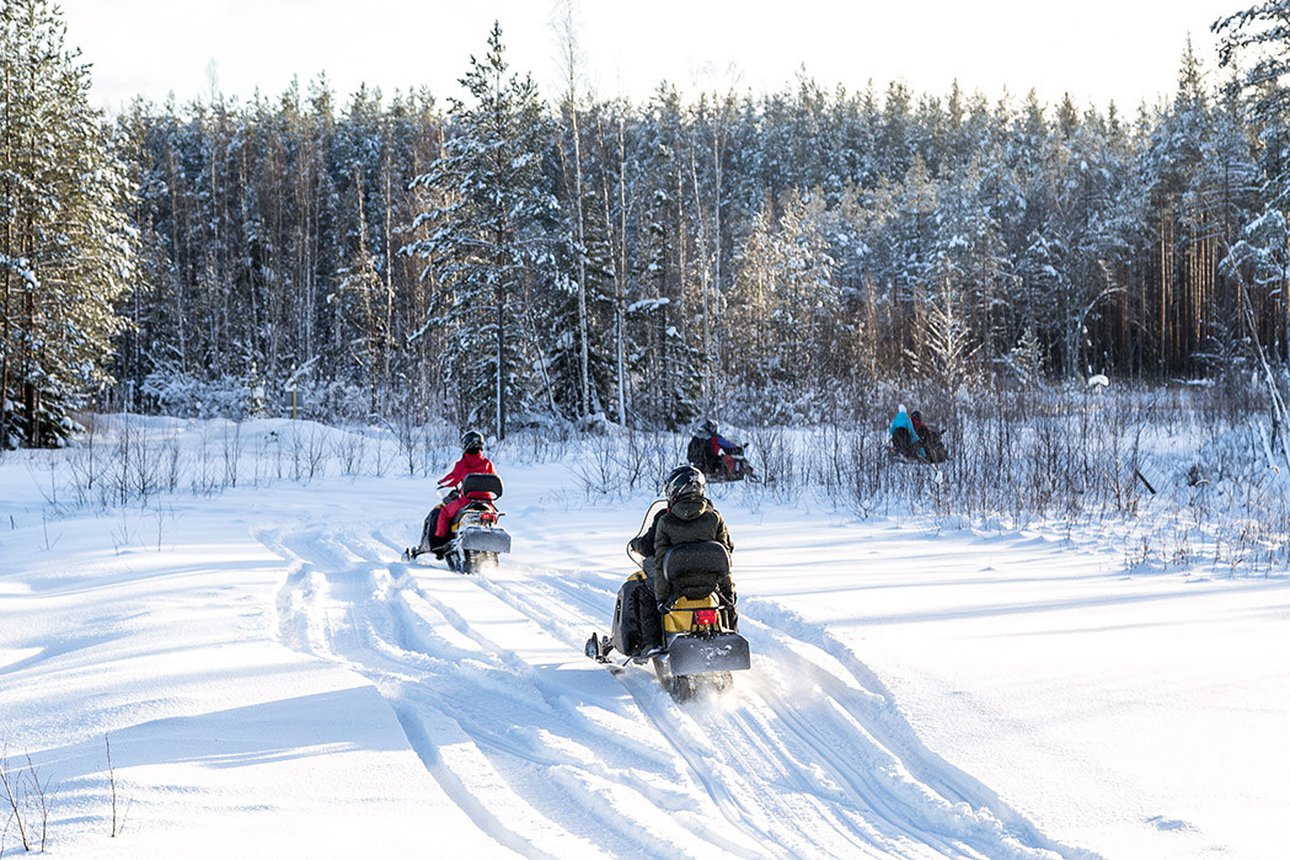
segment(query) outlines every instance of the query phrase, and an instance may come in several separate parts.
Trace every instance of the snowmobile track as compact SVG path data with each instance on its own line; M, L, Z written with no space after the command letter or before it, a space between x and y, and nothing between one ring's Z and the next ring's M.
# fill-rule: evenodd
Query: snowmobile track
M773 610L767 624L744 618L754 657L753 670L737 674L733 692L676 705L647 670L627 666L611 673L584 658L581 646L589 630L604 627L616 594L598 582L604 575L526 567L508 559L498 568L470 578L437 567L394 561L400 547L378 530L368 534L314 528L259 536L290 564L278 598L280 637L288 646L346 665L372 682L392 706L412 747L433 776L482 830L507 848L529 856L584 856L641 852L698 856L715 850L740 856L1056 857L1080 854L1046 839L988 789L926 750L865 667L853 656L778 628Z

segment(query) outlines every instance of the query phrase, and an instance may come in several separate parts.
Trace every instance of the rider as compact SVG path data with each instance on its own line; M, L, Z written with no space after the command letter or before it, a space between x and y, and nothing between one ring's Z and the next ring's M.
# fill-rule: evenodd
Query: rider
M667 589L658 573L657 562L669 548L681 543L711 540L720 541L729 550L733 548L723 519L704 496L705 478L700 470L692 466L682 466L669 473L662 487L668 503L656 513L646 529L629 543L629 547L640 559L641 573L633 574L620 588L615 608L610 637L606 640L593 633L586 646L586 654L603 662L608 651L617 644L636 652L658 644L661 633L659 608L666 598ZM735 607L736 595L731 577L727 574L717 587L727 604L728 623L733 627L737 622Z
M457 487L467 475L477 473L495 473L494 464L482 454L485 442L482 434L474 430L465 432L461 439L463 454L448 473L439 479L437 488ZM446 543L452 522L458 512L471 501L454 490L439 508L434 532L436 549Z
M915 434L919 440L925 441L930 438L930 434L928 426L923 422L920 410L914 410L910 415L911 423L914 430Z
M653 548L656 559L662 559L669 549L679 544L703 541L716 541L733 551L733 546L724 519L705 495L706 480L702 472L691 466L681 466L671 472L664 483L664 492L668 501L668 508L657 518L653 534ZM671 598L667 581L661 575L654 575L654 588L660 607ZM732 578L728 575L719 583L718 590L733 609L735 594Z
M736 468L733 455L738 449L737 445L720 434L718 424L715 420L706 419L699 429L706 438L705 460L708 467L704 470L709 473L714 473L721 469L727 478L733 476Z
M893 448L902 455L912 457L917 457L921 441L916 424L907 413L905 405L901 404L898 408L897 414L889 426L889 434ZM918 416L918 423L921 423L921 415L916 412Z

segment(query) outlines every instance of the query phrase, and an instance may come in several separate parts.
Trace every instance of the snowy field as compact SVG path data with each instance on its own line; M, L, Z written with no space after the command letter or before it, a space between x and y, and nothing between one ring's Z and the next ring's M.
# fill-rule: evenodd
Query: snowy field
M583 487L594 468L574 452L536 456L509 442L493 455L508 487L502 504L515 549L493 572L463 578L439 563L399 561L434 498L432 469L447 470L451 447L421 451L426 466L412 477L394 441L272 419L243 424L150 419L141 424L162 453L130 470L139 450L101 442L92 468L84 450L0 454L0 742L27 838L56 857L339 857L448 855L555 857L1285 857L1290 835L1290 580L1283 571L1252 577L1194 559L1184 566L1136 565L1114 529L966 527L927 515L860 517L817 498L786 500L753 484L713 488L733 536L742 626L754 658L728 695L677 705L642 667L611 672L581 654L592 629L606 630L617 587L630 568L622 548L653 497L647 485L597 496ZM123 505L110 505L112 474L155 484ZM8 817L0 855L21 855L16 816Z

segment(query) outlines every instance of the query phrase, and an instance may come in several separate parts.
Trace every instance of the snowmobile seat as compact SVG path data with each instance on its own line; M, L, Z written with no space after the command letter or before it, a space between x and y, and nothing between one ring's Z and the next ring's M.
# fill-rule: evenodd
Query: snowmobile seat
M661 574L672 591L690 599L702 599L717 590L719 583L729 575L731 564L730 554L724 545L715 541L703 541L678 545L666 551L661 564Z
M503 485L499 476L491 473L472 473L465 476L461 482L461 492L467 499L482 501L491 501L501 497L503 493Z

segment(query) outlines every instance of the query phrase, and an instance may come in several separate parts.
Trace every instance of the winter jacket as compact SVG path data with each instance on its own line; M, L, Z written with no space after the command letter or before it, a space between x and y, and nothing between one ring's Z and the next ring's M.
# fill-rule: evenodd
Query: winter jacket
M718 434L716 434L710 437L709 444L710 450L712 454L718 457L724 452L733 452L737 446L729 440Z
M656 557L662 557L670 548L679 544L703 541L718 541L732 551L733 547L724 519L707 498L682 498L671 504L666 514L657 520L654 533L654 548Z
M894 437L898 429L904 428L909 431L912 441L917 442L920 438L907 412L901 411L895 417L892 421L889 428L889 435Z
M655 568L669 549L680 544L705 541L716 541L723 544L729 551L734 549L723 518L706 498L685 498L672 503L666 513L657 520L654 533ZM669 599L668 586L661 575L654 575L655 593L661 603ZM733 583L728 575L720 586L722 591L733 597Z
M448 473L439 479L438 487L450 487L458 485L465 476L474 473L495 473L495 469L491 461L479 453L465 452Z

